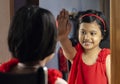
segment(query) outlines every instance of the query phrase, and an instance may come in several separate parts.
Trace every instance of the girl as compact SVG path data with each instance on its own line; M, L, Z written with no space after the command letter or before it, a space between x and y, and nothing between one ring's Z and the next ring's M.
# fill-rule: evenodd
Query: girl
M36 6L27 6L20 8L16 13L14 17L9 30L8 39L8 43L9 49L13 58L9 61L5 63L3 63L0 67L0 72L2 72L6 73L6 72L19 74L20 73L31 73L35 72L38 68L38 67L45 66L46 63L54 56L54 52L56 44L57 39L56 28L56 23L54 17L50 11ZM66 81L62 79L62 74L57 70L52 69L48 69L48 84L67 84L67 82Z
M112 83L110 81L111 76L110 73L110 50L106 48L101 49L99 46L102 41L106 39L109 31L108 30L108 26L105 19L103 14L101 12L93 10L89 10L84 12L82 12L82 14L79 18L77 22L77 37L78 41L79 41L75 47L73 47L71 42L68 37L68 35L71 30L71 25L69 21L69 15L67 10L63 9L60 13L57 18L58 24L58 39L60 42L63 52L64 56L69 60L71 61L72 65L69 76L68 80L68 84L108 84Z

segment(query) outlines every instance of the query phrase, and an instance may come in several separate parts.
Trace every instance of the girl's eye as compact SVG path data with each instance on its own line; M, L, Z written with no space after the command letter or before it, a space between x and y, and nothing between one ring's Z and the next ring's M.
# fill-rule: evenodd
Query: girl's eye
M96 35L96 32L91 32L92 37L93 36Z
M81 31L81 34L84 35L87 33L85 31Z

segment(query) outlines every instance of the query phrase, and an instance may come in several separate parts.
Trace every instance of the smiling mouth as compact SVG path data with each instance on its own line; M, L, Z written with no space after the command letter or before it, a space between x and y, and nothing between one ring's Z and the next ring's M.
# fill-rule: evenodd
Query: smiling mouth
M91 45L92 42L83 42L84 47L85 46L87 46Z

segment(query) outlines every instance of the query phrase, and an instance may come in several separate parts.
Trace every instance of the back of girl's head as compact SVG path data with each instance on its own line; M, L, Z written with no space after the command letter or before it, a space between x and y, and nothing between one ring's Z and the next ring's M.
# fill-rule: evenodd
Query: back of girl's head
M99 11L93 10L89 10L85 11L79 12L77 16L76 15L77 21L77 32L79 28L79 25L82 23L90 23L95 21L100 27L101 32L103 37L103 40L107 39L109 34L109 26L107 21L103 13ZM78 36L78 31L76 35L77 36ZM77 37L77 38L78 38L79 37Z
M47 56L53 53L55 49L56 41L56 36L57 38L56 31L56 26L54 17L50 11L45 9L33 6L29 6L31 7L23 7L18 10L15 15L12 22L9 30L8 39L8 43L9 49L13 56L13 57L17 58L22 62L28 62L42 60Z

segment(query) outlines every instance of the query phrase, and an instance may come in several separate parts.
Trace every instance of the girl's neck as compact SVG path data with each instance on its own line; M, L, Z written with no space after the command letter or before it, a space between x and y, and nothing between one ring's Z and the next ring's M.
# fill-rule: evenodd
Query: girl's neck
M40 65L38 64L28 64L22 63L18 63L17 67L18 65L18 68L25 69L36 69L40 67Z
M33 62L27 63L23 63L19 62L18 65L18 67L25 68L25 67L28 68L37 68L45 66L45 64L44 59L43 61Z
M82 54L82 59L84 63L88 65L92 65L96 63L96 61L98 58L99 54L101 50L101 48L93 48L95 49L87 50Z
M96 53L100 52L101 48L99 47L97 47L92 49L86 50L84 50L84 54L87 55L92 55Z
M37 69L42 66L45 66L45 63L43 62L37 62L23 63L19 62L17 65L12 67L9 72L14 73L27 73L36 72Z

